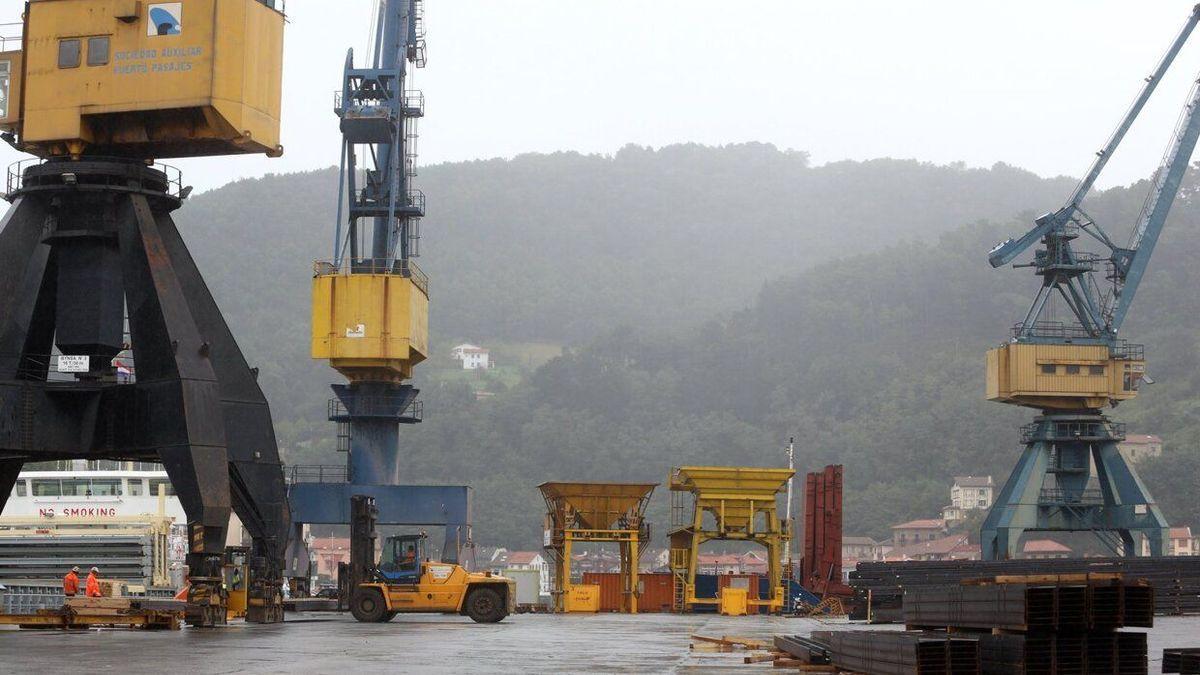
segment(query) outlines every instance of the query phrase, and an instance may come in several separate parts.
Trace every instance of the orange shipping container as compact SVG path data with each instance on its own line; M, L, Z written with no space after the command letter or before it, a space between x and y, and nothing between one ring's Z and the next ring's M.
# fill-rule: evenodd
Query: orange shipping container
M641 592L638 602L638 613L647 613L670 612L673 604L673 583L670 573L662 574L639 574L639 585ZM621 607L622 591L620 573L596 573L588 572L583 575L583 584L596 585L600 586L600 612L619 612Z

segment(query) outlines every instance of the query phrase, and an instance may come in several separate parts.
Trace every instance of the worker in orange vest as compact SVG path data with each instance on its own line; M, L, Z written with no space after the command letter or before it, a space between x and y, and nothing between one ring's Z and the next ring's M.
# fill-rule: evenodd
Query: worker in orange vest
M74 566L63 578L63 592L66 597L73 597L77 595L79 588L78 566Z
M92 567L86 580L86 597L101 597L100 584L99 586L98 573L99 571L97 567Z

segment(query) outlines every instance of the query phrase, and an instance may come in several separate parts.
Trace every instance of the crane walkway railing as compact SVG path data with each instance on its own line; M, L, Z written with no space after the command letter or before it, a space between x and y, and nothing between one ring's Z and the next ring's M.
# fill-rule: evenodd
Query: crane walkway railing
M341 261L321 260L315 261L313 267L315 276L325 276L335 274L373 274L394 275L410 278L416 286L428 294L429 278L412 260L363 258L363 259Z
M185 190L182 180L182 171L174 166L158 163L153 163L148 167L162 174L162 179L157 177L144 179L143 187L162 190L169 196L180 200L186 199L191 191L190 187ZM27 158L10 164L7 173L5 198L25 188L26 172L31 167L47 163L48 160L41 158ZM63 181L67 181L69 176L77 181L77 175L69 170L69 166L64 165ZM118 184L128 188L128 183L123 181ZM97 157L90 159L104 159ZM114 178L110 180L120 180Z
M15 51L21 49L23 44L23 23L17 22L12 22L8 23L0 23L0 52Z
M306 483L348 483L348 468L344 465L297 465L292 467L288 480L289 484Z

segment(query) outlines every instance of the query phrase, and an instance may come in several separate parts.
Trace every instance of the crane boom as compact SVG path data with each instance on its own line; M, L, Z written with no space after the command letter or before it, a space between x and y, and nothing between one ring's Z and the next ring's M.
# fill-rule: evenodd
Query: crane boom
M1155 174L1154 183L1130 240L1129 248L1114 250L1112 258L1116 275L1116 284L1108 305L1111 309L1107 318L1110 330L1116 333L1122 324L1132 302L1179 189L1200 135L1200 117L1197 113L1200 106L1200 79L1194 84L1187 104L1159 169Z
M1018 239L1010 239L998 245L989 253L989 263L996 268L1009 263L1053 229L1065 225L1076 215L1083 200L1091 190L1098 177L1153 93L1200 20L1200 4L1196 4L1186 23L1161 59L1152 74L1145 79L1145 83L1123 118L1103 148L1097 152L1093 163L1072 194L1065 206L1055 212L1046 214L1036 220L1036 227Z

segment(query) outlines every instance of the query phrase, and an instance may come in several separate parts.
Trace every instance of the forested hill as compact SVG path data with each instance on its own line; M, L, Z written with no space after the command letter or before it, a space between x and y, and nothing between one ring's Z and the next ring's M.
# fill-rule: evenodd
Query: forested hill
M830 262L767 284L750 309L721 316L679 337L649 336L617 328L537 370L527 383L493 400L476 402L469 389L446 386L427 390L429 419L415 434L414 473L446 480L468 476L477 488L482 539L536 544L539 501L531 486L547 479L666 480L669 466L684 464L780 465L787 436L797 436L799 467L814 469L832 461L846 464L847 527L853 532L887 537L890 523L939 514L954 475L990 473L1003 482L1019 456L1019 427L1032 419L1034 412L984 401L984 350L1006 339L1009 326L1023 315L1038 283L1029 270L991 270L985 254L1000 236L1026 227L1013 220L1004 226L979 223L945 234L928 244L900 244L875 253ZM1189 196L1177 207L1127 325L1126 336L1146 342L1150 370L1159 382L1112 414L1136 433L1160 433L1166 440L1166 457L1145 466L1144 475L1174 523L1200 524L1195 488L1200 479L1200 265L1200 203ZM1104 222L1133 222L1143 191L1110 190L1089 211ZM660 532L664 531L667 499L662 494L651 511Z
M676 145L655 151L630 145L611 157L563 153L423 167L416 183L429 196L419 264L432 278L431 324L439 355L458 342L506 340L582 344L619 325L647 333L668 334L749 305L765 281L832 259L852 256L903 240L924 239L980 218L1003 219L1032 204L1054 203L1072 187L1070 179L1045 179L1005 165L976 169L888 159L810 167L805 153L780 151L766 144L715 147ZM282 442L288 449L329 447L328 425L322 418L331 371L307 358L312 260L332 256L337 189L336 169L239 181L192 198L176 216L184 236L249 358L262 369L261 381L271 399Z
M753 144L716 148L691 145L672 146L656 151L630 146L610 157L563 153L423 167L416 185L427 194L429 215L423 223L418 264L431 276L434 293L431 319L435 333L442 336L567 342L587 340L616 324L660 329L694 324L725 311L744 307L766 280L828 260L873 250L902 240L928 237L980 218L1005 219L1030 205L1054 203L1071 187L1068 179L1047 180L1001 164L985 170L893 160L842 162L811 168L803 152L782 152L769 145ZM222 280L207 274L218 293L238 281L254 285L255 303L223 302L236 321L265 306L302 308L312 260L331 257L337 190L336 170L244 180L193 198L178 218L204 270L225 269L233 278Z
M684 145L654 152L630 147L612 158L563 154L430 167L419 179L431 202L420 263L432 275L435 349L445 351L454 339L549 341L568 345L568 352L507 385L487 385L497 395L476 401L478 383L431 377L433 363L419 368L427 421L403 433L408 473L414 481L474 484L479 541L534 546L540 535L537 484L545 480L665 480L668 467L682 463L779 464L785 438L795 434L805 469L835 460L846 464L849 527L878 536L896 519L932 515L944 504L953 474L991 472L1002 480L1017 458L1017 429L1030 414L983 401L983 354L1023 313L1036 283L1028 270L991 270L985 253L997 240L1026 228L1034 209L1051 209L1074 185L1068 179L1044 180L1004 165L983 171L888 160L809 167L803 155L754 145L715 149ZM192 199L179 216L186 237L270 397L288 460L333 462L332 429L322 418L332 372L307 358L310 263L332 247L335 175L327 171L239 182ZM1200 252L1200 215L1190 187L1163 239L1128 325L1128 337L1145 340L1157 386L1117 413L1137 433L1162 433L1172 458L1148 468L1172 514L1199 525L1194 500L1184 499L1197 480L1200 303L1194 261ZM1107 191L1090 207L1093 216L1131 223L1144 191ZM658 533L665 531L662 494L653 513Z

